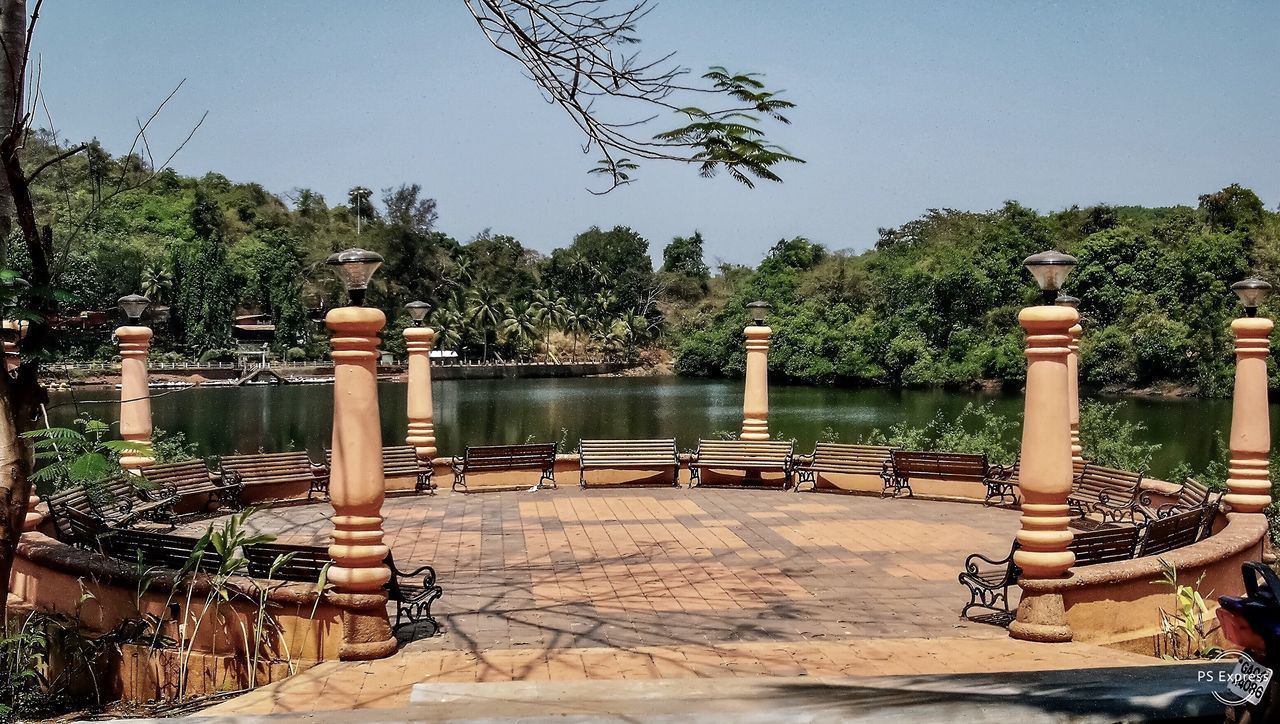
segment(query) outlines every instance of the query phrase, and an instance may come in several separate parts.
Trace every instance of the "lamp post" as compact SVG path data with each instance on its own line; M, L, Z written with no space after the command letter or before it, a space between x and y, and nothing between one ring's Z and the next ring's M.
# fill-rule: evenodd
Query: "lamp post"
M1024 308L1018 318L1027 335L1027 372L1020 465L1021 521L1014 561L1023 572L1018 581L1024 591L1009 633L1014 638L1047 642L1064 642L1072 639L1061 595L1035 584L1065 578L1074 562L1074 554L1067 549L1072 537L1067 499L1072 479L1068 376L1070 329L1079 319L1074 307L1054 305L1063 282L1076 260L1072 257L1053 250L1028 257L1024 262L1042 291L1041 305Z
M152 419L148 379L147 358L153 332L140 321L150 302L146 296L132 294L119 298L118 303L129 322L114 331L121 357L121 395L119 428L122 439L149 449L152 441ZM121 467L134 474L140 474L141 468L155 461L144 449L126 452L120 459Z
M414 325L403 330L408 355L407 410L408 421L406 443L413 446L420 463L428 469L437 451L433 422L433 408L431 384L430 353L434 343L435 331L423 324L430 307L425 302L415 301L405 305Z
M751 441L769 440L768 415L768 382L767 359L771 329L764 324L771 305L761 300L747 304L753 322L743 330L746 337L746 367L744 388L743 419L740 439Z
M328 551L334 562L327 574L343 611L343 644L338 655L345 660L380 659L393 653L397 647L384 611L387 598L384 586L392 575L384 562L389 550L383 541L381 508L385 493L376 371L378 333L386 323L382 311L362 306L369 281L383 260L378 254L361 249L350 249L331 255L327 261L346 288L352 304L330 310L324 320L332 335L332 355L334 362L334 396L329 495L334 511L332 541Z
M1235 340L1236 368L1233 395L1233 411L1230 436L1230 458L1227 482L1228 493L1225 497L1233 512L1259 514L1271 503L1269 474L1270 434L1268 399L1267 359L1269 352L1269 338L1274 325L1270 319L1257 316L1257 308L1271 290L1271 284L1253 277L1231 285L1245 307L1246 316L1233 320L1231 327Z
M1082 328L1078 320L1068 331L1069 336L1067 365L1070 436L1073 473L1084 466L1083 449L1080 441L1079 422L1079 342L1082 332ZM1070 308L1078 311L1080 300L1074 296L1059 294L1055 301L1056 305Z

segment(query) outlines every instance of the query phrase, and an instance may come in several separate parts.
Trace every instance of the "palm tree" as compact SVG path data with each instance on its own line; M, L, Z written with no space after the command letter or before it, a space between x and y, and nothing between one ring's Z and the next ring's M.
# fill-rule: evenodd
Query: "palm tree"
M536 342L539 337L540 327L538 314L530 303L520 302L507 307L505 317L501 323L499 328L505 339L513 344L518 350L532 345L536 347Z
M436 346L440 349L458 350L462 343L461 331L463 324L462 314L454 308L447 307L440 307L432 311L429 322L436 332Z
M550 335L553 330L563 329L567 312L567 302L563 297L553 298L550 292L543 290L536 290L533 294L534 299L529 308L536 316L537 322L543 333L544 350L547 355L551 355Z
M149 262L142 269L142 294L146 296L154 303L161 303L171 288L173 283L172 273L162 262Z
M593 318L587 311L581 300L577 300L573 305L566 307L564 327L572 334L573 341L571 355L571 362L576 361L576 351L579 334L584 333L589 333L593 327Z
M496 331L500 322L505 316L505 303L494 291L484 288L479 288L472 291L469 297L466 312L466 319L480 331L483 337L483 359L487 364L489 347L489 331Z

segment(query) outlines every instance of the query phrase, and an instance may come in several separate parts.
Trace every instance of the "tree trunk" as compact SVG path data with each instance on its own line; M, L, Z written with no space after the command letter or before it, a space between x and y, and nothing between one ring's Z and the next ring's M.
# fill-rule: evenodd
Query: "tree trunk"
M0 62L0 115L0 130L6 132L16 124L22 113L22 102L24 69L22 65L26 52L26 35L27 29L26 0L1 0L0 5L0 53L4 54ZM0 177L0 216L12 218L16 215L14 200L6 177Z

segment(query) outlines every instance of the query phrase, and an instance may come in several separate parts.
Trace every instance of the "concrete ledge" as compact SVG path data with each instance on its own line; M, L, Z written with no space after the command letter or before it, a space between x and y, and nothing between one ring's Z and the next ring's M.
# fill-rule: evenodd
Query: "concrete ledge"
M525 682L464 684L416 684L410 699L418 708L384 712L387 721L415 711L434 720L465 721L495 721L518 718L522 721L726 722L1012 722L1101 722L1220 717L1225 709L1211 694L1226 687L1218 682L1219 672L1230 671L1232 661L1142 667L952 675L926 675L848 679L759 677L633 681Z

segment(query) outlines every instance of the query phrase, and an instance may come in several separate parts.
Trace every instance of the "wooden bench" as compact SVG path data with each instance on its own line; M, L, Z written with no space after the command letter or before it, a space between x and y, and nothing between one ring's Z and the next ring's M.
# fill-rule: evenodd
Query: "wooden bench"
M822 473L875 476L883 479L892 466L891 453L894 448L886 446L860 445L820 442L815 444L813 453L796 457L794 467L796 478L795 490L799 492L801 484L810 483L812 491L817 489L817 474Z
M156 487L142 478L122 474L97 483L84 486L83 490L89 513L107 525L125 527L146 520L172 525L175 521L175 505L178 497L169 490Z
M1143 511L1149 519L1163 519L1182 512L1199 509L1204 513L1203 525L1199 537L1202 538L1211 533L1212 526L1221 507L1226 491L1210 489L1192 478L1187 478L1178 492L1177 500L1154 508L1143 506Z
M1205 508L1194 508L1162 518L1153 519L1147 523L1139 546L1138 555L1143 556L1159 555L1194 543L1201 539L1204 529Z
M316 493L328 496L328 471L326 467L314 465L305 451L227 455L220 460L220 468L222 479L231 485L238 485L242 487L297 484L308 486L308 500Z
M905 490L909 498L914 495L911 485L912 479L926 479L980 483L986 487L985 505L997 499L1001 504L1007 499L1017 502L1011 480L1012 468L1006 469L998 465L990 465L986 455L935 451L912 451L894 450L891 454L891 465L882 476L884 483L881 496L891 493L895 497Z
M433 475L433 467L429 463L423 466L412 446L388 446L382 448L382 457L384 478L407 478L412 477L415 481L414 491L421 493L433 493L436 487L432 479ZM331 469L332 453L331 449L324 450L326 468Z
M632 469L660 471L670 469L672 485L678 487L680 463L675 438L665 439L623 440L580 440L579 447L580 488L587 488L586 472L587 468L600 469Z
M99 536L107 530L105 524L93 513L83 488L73 487L45 497L57 538L64 543L86 549L97 550Z
M210 545L198 557L194 552L197 541L191 538L149 531L120 529L108 531L102 538L104 551L109 556L132 563L186 572L217 573L224 561ZM327 572L332 560L325 546L272 543L257 543L240 548L247 564L235 574L274 581L310 584L320 590L327 581ZM386 585L389 599L397 604L397 612L393 631L404 625L423 622L431 623L433 636L440 630L440 624L431 614L431 606L444 592L436 582L436 573L429 564L405 573L397 568L390 552L384 561L393 574Z
M767 472L782 473L784 490L792 484L792 460L795 443L787 441L703 440L699 441L697 449L692 456L689 465L691 477L690 487L702 485L701 472L710 469L742 470L749 475Z
M1013 559L1019 545L1015 539L1007 556L1001 559L994 559L975 553L965 558L965 567L957 579L970 590L970 601L962 608L961 616L969 619L969 611L975 608L987 610L991 613L970 620L1007 625L1013 617L1009 599L1009 588L1016 584L1021 572ZM1134 558L1139 542L1139 528L1131 525L1123 525L1076 533L1068 549L1076 555L1075 567L1093 565Z
M554 472L558 443L532 443L526 444L491 446L468 446L462 457L453 457L450 462L454 475L453 490L467 492L466 475L470 473L522 470L538 470L541 474L539 481L530 490L541 489L545 483L550 483L552 489L556 487Z
M199 496L204 496L206 505L216 499L224 506L233 510L238 510L242 507L241 500L242 483L234 476L229 480L211 472L202 460L192 460L179 462L155 464L142 467L141 476L151 483L175 496L179 501Z
M1068 504L1073 513L1083 520L1092 514L1097 516L1104 523L1139 523L1144 515L1139 505L1150 506L1150 496L1141 490L1142 473L1121 470L1088 463L1074 482L1068 497Z

